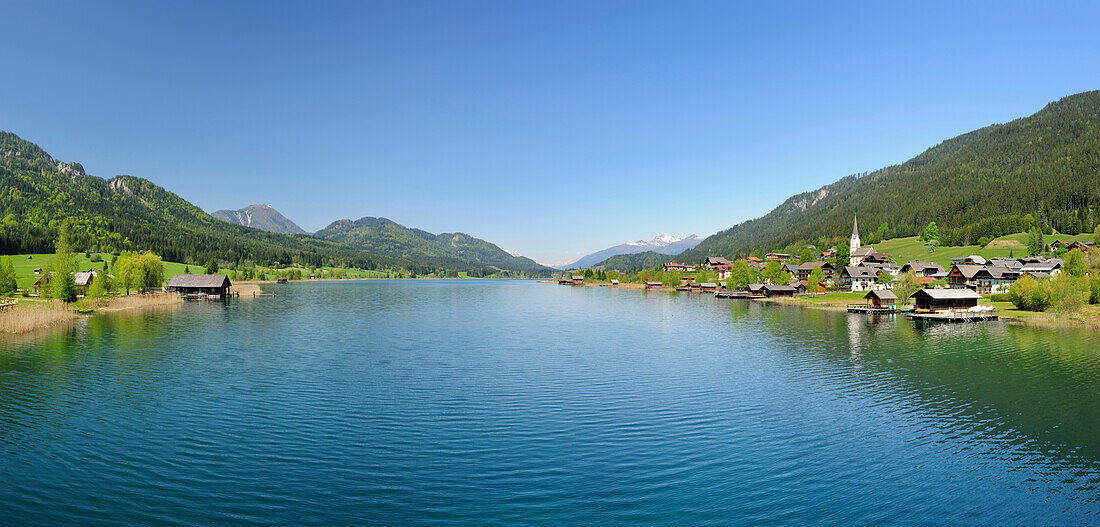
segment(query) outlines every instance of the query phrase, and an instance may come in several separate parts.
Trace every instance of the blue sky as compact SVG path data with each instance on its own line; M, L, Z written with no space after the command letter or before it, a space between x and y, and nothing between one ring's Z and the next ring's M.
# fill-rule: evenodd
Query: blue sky
M940 141L975 128L1024 116L1065 95L1100 88L1100 7L1095 3L988 2L900 3L562 2L460 2L316 3L3 2L0 6L0 127L37 143L61 160L82 162L89 174L144 176L210 211L267 202L311 232L341 218L380 216L434 232L464 231L545 262L563 262L597 249L665 232L707 235L768 211L792 194L819 187L844 176L904 161Z

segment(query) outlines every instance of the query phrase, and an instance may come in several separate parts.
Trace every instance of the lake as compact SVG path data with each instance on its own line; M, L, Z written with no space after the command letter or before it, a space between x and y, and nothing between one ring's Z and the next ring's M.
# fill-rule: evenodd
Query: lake
M267 287L279 297L226 302L191 302L173 309L98 317L35 339L0 340L0 505L5 524L76 525L346 524L351 525L1055 525L1096 523L1100 500L1100 339L1088 330L1021 328L1003 323L937 325L703 296L500 281L303 282Z

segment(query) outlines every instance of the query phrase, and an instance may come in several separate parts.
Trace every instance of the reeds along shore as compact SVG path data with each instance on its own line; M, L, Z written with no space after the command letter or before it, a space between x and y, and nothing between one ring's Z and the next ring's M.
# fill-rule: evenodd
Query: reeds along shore
M53 301L23 301L13 308L0 312L0 334L21 334L73 321L81 317L83 313L101 313L175 305L183 302L177 295L134 295L122 297L113 297L98 299L82 299L72 306Z

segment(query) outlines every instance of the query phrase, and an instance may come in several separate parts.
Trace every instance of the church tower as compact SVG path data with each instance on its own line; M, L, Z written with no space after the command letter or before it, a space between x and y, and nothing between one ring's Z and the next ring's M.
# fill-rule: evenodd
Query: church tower
M853 222L853 231L851 236L850 245L850 250L849 254L854 255L857 250L861 247L861 242L858 230L858 222L856 217L854 217Z

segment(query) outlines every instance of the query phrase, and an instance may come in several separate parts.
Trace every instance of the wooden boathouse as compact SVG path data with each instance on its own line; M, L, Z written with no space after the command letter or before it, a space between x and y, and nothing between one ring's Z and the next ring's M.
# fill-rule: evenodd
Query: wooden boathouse
M648 290L654 288L658 288L663 286L663 283L658 281L647 281L643 284L645 284L645 289Z
M871 290L863 297L868 302L864 304L849 304L847 307L847 312L858 313L883 314L896 313L898 310L896 305L898 298L892 291L886 290Z
M175 274L167 283L166 290L184 295L195 295L225 297L229 295L232 284L226 274L195 275L187 274Z

